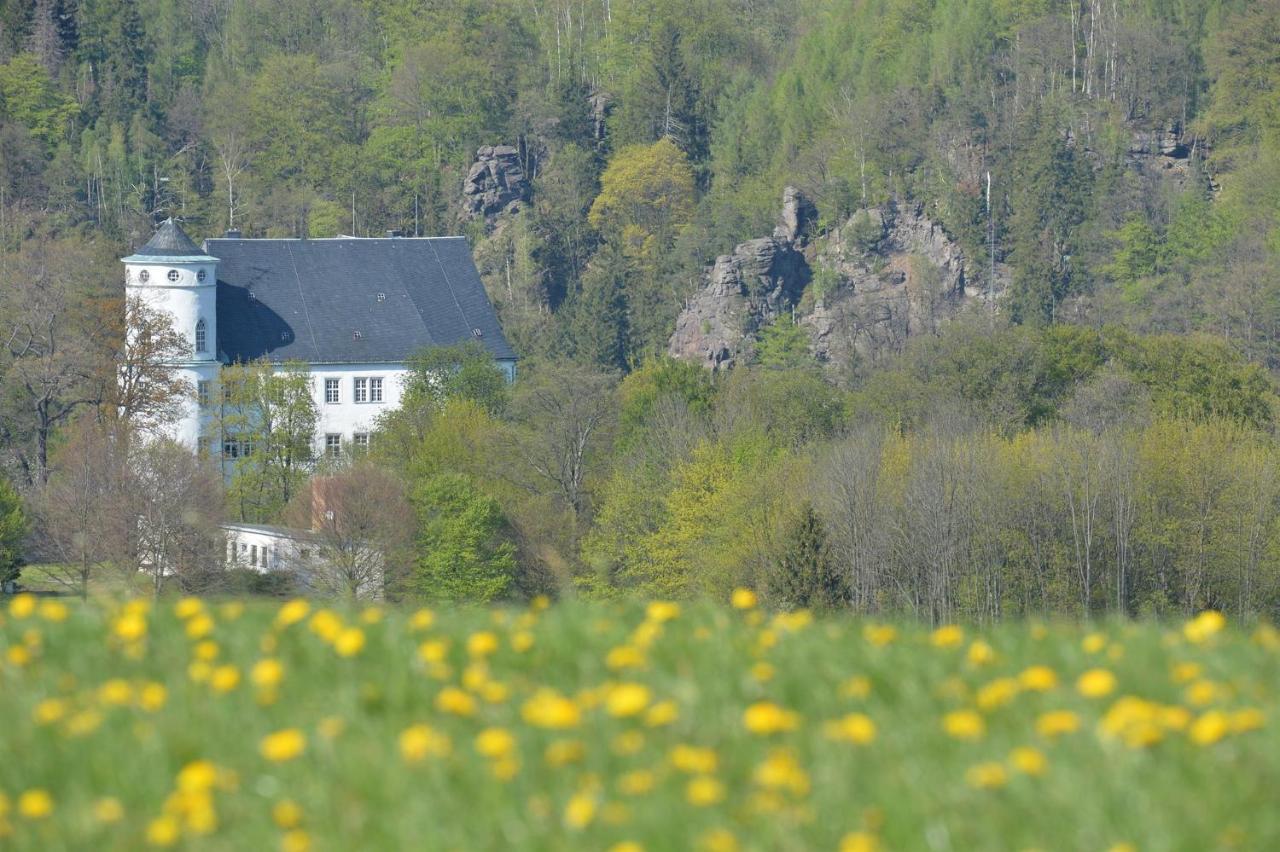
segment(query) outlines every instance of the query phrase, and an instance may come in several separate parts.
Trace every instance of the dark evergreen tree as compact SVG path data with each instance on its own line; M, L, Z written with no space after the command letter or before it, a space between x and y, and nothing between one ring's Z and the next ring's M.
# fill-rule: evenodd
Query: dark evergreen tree
M825 526L812 505L807 502L801 508L800 515L788 530L781 557L767 578L768 588L771 597L782 606L789 608L834 609L847 605L849 598L849 581L830 554Z

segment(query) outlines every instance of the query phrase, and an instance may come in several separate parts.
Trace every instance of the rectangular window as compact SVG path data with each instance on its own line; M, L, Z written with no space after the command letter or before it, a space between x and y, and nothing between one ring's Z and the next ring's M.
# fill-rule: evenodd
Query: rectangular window
M197 441L197 455L202 458L207 457L210 452L210 438L207 436L198 436Z
M353 436L353 446L356 451L364 451L368 449L369 445L369 433L355 433Z
M331 458L335 458L341 455L341 434L330 433L325 435L325 448L326 454Z
M255 443L252 437L241 439L240 448L241 456L246 458L252 456L255 450Z
M239 458L240 452L240 446L239 441L231 438L223 440L223 448L222 453L224 458L231 459Z
M235 540L229 540L228 545L228 551L227 558L229 562L234 562L236 558L236 544Z
M369 378L369 401L375 403L381 403L383 400L383 378Z
M223 383L222 388L222 399L223 403L230 403L232 398L232 390L229 383Z
M258 549L257 545L250 545L250 565L257 568L258 562Z
M207 380L199 380L197 383L197 397L198 405L202 407L207 407L210 403L210 382Z
M324 380L325 394L325 400L326 404L338 404L340 401L340 380L335 378L327 378Z
M368 393L369 395L368 385L369 379L360 377L353 380L353 401L356 403L363 403L368 402Z

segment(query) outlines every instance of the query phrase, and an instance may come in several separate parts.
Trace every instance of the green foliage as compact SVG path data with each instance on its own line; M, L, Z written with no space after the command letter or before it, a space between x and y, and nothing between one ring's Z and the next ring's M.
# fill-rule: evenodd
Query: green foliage
M412 500L419 517L416 564L408 585L410 593L428 600L487 602L511 596L517 573L516 550L507 533L507 522L497 501L479 490L470 478L462 474L445 473L423 480L413 491Z
M784 370L813 368L816 364L809 350L809 337L807 331L796 324L790 315L784 314L768 325L761 329L755 351L755 363L767 369Z
M31 527L21 497L6 479L0 478L0 585L16 579L20 569L24 562L23 556L27 537Z
M50 148L66 136L70 124L78 116L79 108L73 99L59 92L49 76L32 55L23 53L0 65L0 115L23 126Z
M601 177L601 192L592 203L588 219L608 239L621 245L628 256L648 266L656 263L658 254L669 247L681 229L689 223L693 215L694 185L693 174L685 154L670 140L665 138L647 146L634 146L618 151Z
M786 532L781 553L775 566L768 572L767 579L770 599L785 609L809 609L826 610L843 608L848 604L849 592L847 579L829 551L825 526L811 503L806 502L801 508L798 516Z
M475 340L452 346L428 347L416 354L409 363L409 374L406 380L403 407L408 408L425 405L439 410L451 400L469 400L491 414L500 413L508 401L508 385L506 377L484 345Z
M695 364L663 356L647 360L625 377L619 387L619 446L625 450L639 440L660 402L666 400L674 401L685 408L694 416L704 416L710 411L715 391L710 375L706 370Z

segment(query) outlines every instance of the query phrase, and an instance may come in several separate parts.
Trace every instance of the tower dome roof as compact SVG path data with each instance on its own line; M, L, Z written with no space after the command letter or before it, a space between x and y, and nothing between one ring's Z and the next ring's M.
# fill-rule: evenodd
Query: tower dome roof
M208 256L206 252L198 247L171 216L163 222L149 240L132 255L122 260L127 262L134 261L157 260L210 261L215 259Z

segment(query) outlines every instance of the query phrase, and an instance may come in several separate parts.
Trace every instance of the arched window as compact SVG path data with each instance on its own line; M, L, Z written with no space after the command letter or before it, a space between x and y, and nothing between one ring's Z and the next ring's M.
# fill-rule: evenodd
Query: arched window
M199 353L203 353L207 351L206 344L206 324L202 317L198 321L195 328L195 351Z

